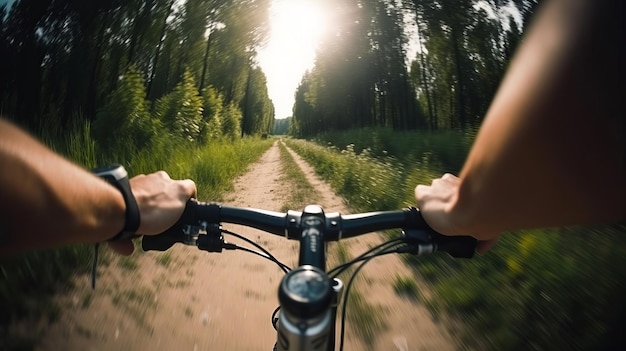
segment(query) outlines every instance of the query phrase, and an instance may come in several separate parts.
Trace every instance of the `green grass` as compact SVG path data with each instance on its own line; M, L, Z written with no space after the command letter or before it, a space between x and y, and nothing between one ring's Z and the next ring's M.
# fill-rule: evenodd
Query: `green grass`
M333 147L338 150L345 150L351 148L357 153L361 153L365 150L372 156L377 158L391 156L405 163L419 163L424 164L429 168L441 169L447 172L457 173L461 168L477 131L471 130L462 133L457 131L395 131L390 128L375 127L377 128L365 128L339 132L330 132L321 134L316 137L317 144Z
M384 311L382 307L377 305L373 305L367 302L360 292L352 288L348 297L347 316L347 323L356 335L361 339L368 349L373 350L374 344L377 337L387 326L384 320Z
M167 251L167 252L160 253L156 258L156 262L166 267L167 267L171 264L172 260L172 257L171 252Z
M305 175L301 169L297 164L283 143L279 142L280 157L283 174L281 181L284 184L289 184L289 190L288 197L281 209L281 211L293 210L300 210L309 204L316 203L318 199L317 193L313 187L308 181Z
M421 294L417 284L413 277L405 277L396 275L393 285L394 291L399 295L407 297L411 299L417 300L421 300Z
M409 168L397 159L392 157L377 158L370 155L367 151L358 153L351 147L345 150L339 150L300 140L287 140L287 144L314 167L319 176L330 184L338 193L346 198L352 208L359 211L394 210L414 204L413 191L416 184L430 182L437 174L424 167Z
M132 256L120 256L118 260L118 266L126 270L131 271L135 270L139 267L136 258Z
M115 293L112 298L112 303L123 312L127 314L138 326L150 331L152 328L147 320L147 315L156 308L156 303L154 299L155 294L152 290L145 288L134 288L132 289L126 289L120 292Z

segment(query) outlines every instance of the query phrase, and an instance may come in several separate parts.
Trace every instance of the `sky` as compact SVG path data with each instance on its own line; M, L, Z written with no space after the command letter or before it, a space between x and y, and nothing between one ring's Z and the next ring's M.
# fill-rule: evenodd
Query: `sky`
M313 67L316 49L326 27L325 23L327 15L320 6L321 1L311 0L272 0L270 11L270 37L265 47L259 50L257 59L268 80L268 93L274 104L276 118L285 118L291 116L295 91L305 71Z

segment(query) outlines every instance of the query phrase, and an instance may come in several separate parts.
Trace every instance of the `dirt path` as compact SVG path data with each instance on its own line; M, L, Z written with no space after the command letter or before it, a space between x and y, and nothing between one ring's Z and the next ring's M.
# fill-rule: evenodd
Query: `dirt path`
M49 328L37 350L271 350L276 336L270 321L271 313L277 305L277 287L283 274L275 265L258 257L239 251L226 251L220 254L207 254L190 247L176 245L166 253L149 252L135 255L126 260L113 255L99 268L100 276L96 291L91 290L88 277L82 277L76 281L76 288L68 295L59 297L58 301L63 311L59 320ZM410 273L398 257L387 256L369 264L362 274L367 290L362 293L386 326L377 332L375 342L368 347L353 333L348 334L345 350L454 350L454 345L444 327L433 322L426 309L414 301L399 297L394 293L392 284L397 273L407 277ZM288 196L289 187L280 182L281 170L278 147L274 145L246 174L236 180L234 193L223 203L231 205L252 207L278 211ZM283 262L293 266L297 259L296 243L240 226L224 225L224 227L257 241ZM295 159L317 191L318 202L328 211L350 213L343 201L324 183L317 178L310 167L295 154ZM360 253L380 239L373 235L366 240L357 238L344 241L351 252Z

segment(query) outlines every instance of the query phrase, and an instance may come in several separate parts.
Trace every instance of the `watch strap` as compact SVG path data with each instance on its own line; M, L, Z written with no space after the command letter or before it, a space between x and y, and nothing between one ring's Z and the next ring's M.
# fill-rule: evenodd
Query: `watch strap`
M115 241L128 239L134 236L140 224L140 212L135 198L131 190L129 181L127 176L121 179L116 179L108 174L101 177L118 189L121 193L126 204L125 217L125 225L121 232L107 241Z

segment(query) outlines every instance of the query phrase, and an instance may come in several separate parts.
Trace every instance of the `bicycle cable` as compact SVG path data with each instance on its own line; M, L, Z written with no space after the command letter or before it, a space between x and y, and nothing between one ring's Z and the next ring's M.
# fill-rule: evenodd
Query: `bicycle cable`
M345 322L347 314L348 297L353 283L357 275L364 266L374 258L393 253L398 253L402 243L401 240L392 239L392 240L383 243L367 251L372 254L368 256L361 255L348 263L353 264L363 261L356 269L348 281L343 298L341 322L339 351L343 351L343 348L345 336ZM381 251L374 252L379 249Z
M403 236L397 238L391 239L378 245L373 247L367 251L361 254L355 258L336 267L332 269L327 273L330 278L334 278L338 276L342 273L352 265L360 261L366 260L368 256L377 250L381 251L387 246L391 246L395 244L401 244L404 240Z
M221 229L221 232L228 235L234 236L258 248L261 252L257 251L244 247L234 244L237 249L255 254L259 256L267 259L277 264L282 271L287 274L292 268L281 262L267 250L260 245L253 241L241 235L225 229Z
M281 307L280 304L273 312L271 316L271 322L273 326L276 331L278 330L278 326L277 325L278 319L276 316L276 314L280 311Z

